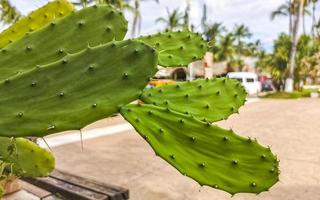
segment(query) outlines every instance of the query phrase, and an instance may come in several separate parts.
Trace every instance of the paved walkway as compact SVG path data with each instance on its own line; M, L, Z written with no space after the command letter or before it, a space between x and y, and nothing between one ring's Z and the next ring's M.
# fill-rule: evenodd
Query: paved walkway
M237 133L247 136L256 137L260 143L270 146L280 159L281 179L270 191L258 195L239 194L231 199L236 200L320 200L320 100L314 99L302 99L300 100L263 100L251 103L242 108L239 115L234 115L227 121L218 123L222 126L234 129ZM125 130L119 133L96 138L84 141L84 149L82 153L80 142L53 147L53 151L57 158L57 168L62 170L93 179L129 188L132 200L228 200L232 198L227 193L207 187L201 187L195 182L188 178L181 175L172 167L156 156L146 142L132 130ZM102 121L90 127L97 128L109 125L113 126L125 123L120 117Z

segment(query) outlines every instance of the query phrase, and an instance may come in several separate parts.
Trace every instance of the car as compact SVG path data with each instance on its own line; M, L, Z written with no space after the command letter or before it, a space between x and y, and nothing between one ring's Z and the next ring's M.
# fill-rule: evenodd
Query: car
M148 83L147 88L151 88L160 86L165 85L172 85L176 84L176 81L167 79L154 79L152 80Z
M242 84L246 90L249 95L257 95L260 91L261 93L261 84L258 79L258 75L256 73L248 72L231 72L227 74L227 76L228 78L235 79L242 83Z
M260 82L262 87L261 90L263 92L269 92L274 91L276 90L273 84L272 78L271 78L267 76L260 76L259 79Z

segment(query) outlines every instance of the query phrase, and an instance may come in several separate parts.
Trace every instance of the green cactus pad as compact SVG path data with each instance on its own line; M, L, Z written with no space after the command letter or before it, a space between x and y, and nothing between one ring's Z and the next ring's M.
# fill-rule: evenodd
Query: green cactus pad
M200 35L192 32L186 31L181 31L177 32L170 32L160 33L153 35L146 36L137 38L136 40L142 41L149 45L154 47L159 53L159 59L158 64L165 67L185 66L196 60L201 60L207 50L207 44Z
M109 6L105 5L100 5L86 8L71 14L54 22L52 22L47 26L35 32L30 33L19 40L8 45L0 51L0 81L18 73L32 69L34 66L39 65L47 64L62 58L66 55L81 51L89 45L94 46L106 43L113 40L122 40L125 35L127 28L127 23L122 14L118 12Z
M11 137L34 136L43 136L52 133L68 130L79 130L90 123L117 113L120 107L129 103L137 99L141 94L143 89L153 75L156 71L157 53L154 49L141 42L128 40L129 41L113 42L103 45L95 47L90 47L81 52L64 57L63 59L47 65L35 67L35 69L1 82L0 85L0 106L0 135Z
M201 185L205 185L220 189L232 194L244 192L249 193L259 193L267 190L278 181L278 163L277 159L268 148L263 147L254 140L249 139L238 136L232 131L226 130L200 121L189 115L185 115L168 109L146 104L140 105L129 105L123 108L121 112L125 119L131 123L137 131L152 147L157 155L179 170L183 174L195 180Z
M54 169L55 163L54 157L51 152L47 151L47 150L40 147L34 143L26 139L22 138L14 138L0 137L0 160L4 161L4 162L13 164L13 171L12 173L18 176L34 178L39 177L44 177L49 175L52 171Z
M54 20L65 16L71 13L74 9L73 4L72 4L65 0L58 0L51 2L29 14L28 16L23 18L15 23L7 29L3 31L0 35L0 48L4 47L8 44L19 39L25 35L26 33L35 31L43 27Z
M199 119L204 121L211 122L219 121L226 118L230 115L237 112L240 107L244 104L247 95L245 90L238 81L226 78L214 78L216 79L198 80L187 82L179 83L175 85L166 85L154 88L145 89L141 98L145 103L154 104L162 107L166 107L181 113L190 114Z

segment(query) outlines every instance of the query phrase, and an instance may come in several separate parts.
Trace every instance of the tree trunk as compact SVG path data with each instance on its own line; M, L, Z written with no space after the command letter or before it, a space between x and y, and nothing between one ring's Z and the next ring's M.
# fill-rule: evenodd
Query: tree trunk
M291 5L292 5L292 1L290 0L289 1L289 7L290 5L289 10L289 36L292 37L293 27L292 23L293 21L293 13Z
M288 77L286 81L286 92L293 92L294 86L294 75L296 62L295 61L296 53L297 49L297 45L299 37L298 38L299 30L300 20L302 16L304 7L304 4L305 0L297 0L297 1L293 3L297 3L299 7L298 6L298 11L296 14L294 21L292 37L291 44L291 48L289 60L289 72Z
M315 11L316 13L316 4L317 3L313 2L312 13L312 26L311 33L314 40L315 36L315 32L316 20Z
M132 28L131 36L134 37L135 37L137 28L138 28L138 22L140 17L139 8L139 1L137 0L135 0L134 5L134 9L133 13L134 12ZM139 29L138 31L140 31Z
M304 11L302 15L303 25L303 34L306 35L306 22L305 17L305 13Z

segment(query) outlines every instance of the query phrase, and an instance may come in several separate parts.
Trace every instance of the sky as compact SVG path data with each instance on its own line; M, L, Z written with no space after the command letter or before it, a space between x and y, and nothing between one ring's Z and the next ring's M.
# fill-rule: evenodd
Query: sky
M221 22L230 30L232 30L235 24L244 24L249 27L250 30L253 34L252 40L260 39L263 45L268 51L272 50L273 42L281 32L288 32L288 18L282 17L277 18L273 21L270 20L270 13L282 4L287 0L207 0L191 0L191 22L194 24L197 31L202 30L200 25L202 16L203 4L206 3L208 11L207 21L210 23ZM142 0L141 5L142 26L141 33L143 35L150 34L164 30L163 24L154 22L157 18L166 16L166 9L172 10L177 8L183 11L186 7L186 0L160 0L160 4L158 4L152 0ZM25 14L45 4L48 0L10 0L16 7L20 11ZM126 13L126 17L129 21L129 27L131 27L132 16L130 13ZM311 19L307 17L307 27L311 27Z

